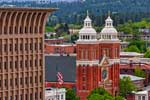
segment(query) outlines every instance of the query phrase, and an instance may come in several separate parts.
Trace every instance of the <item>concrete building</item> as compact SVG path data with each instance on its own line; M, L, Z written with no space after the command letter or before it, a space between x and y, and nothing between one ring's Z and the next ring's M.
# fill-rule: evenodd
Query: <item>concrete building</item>
M36 8L14 8L10 7L12 8L0 8L0 100L44 100L45 82L45 75L44 58L43 56L44 52L43 48L44 46L43 41L44 43L44 36L45 26L47 18L51 12L52 12L56 9L49 9L51 8L46 9Z
M45 91L45 100L66 100L66 89L64 88L47 88Z

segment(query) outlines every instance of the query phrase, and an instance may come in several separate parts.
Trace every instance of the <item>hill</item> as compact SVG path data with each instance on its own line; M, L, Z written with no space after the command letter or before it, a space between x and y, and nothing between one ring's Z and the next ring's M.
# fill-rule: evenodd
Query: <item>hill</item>
M121 24L127 22L128 20L137 21L141 20L143 18L149 18L150 16L150 8L149 3L150 5L150 0L113 0L86 0L85 2L81 2L84 0L80 0L73 2L69 3L65 2L53 3L50 4L50 7L58 7L59 9L54 15L51 20L53 22L64 22L68 23L81 24L85 16L86 10L89 10L90 14L90 15L94 20L94 24L99 25L103 25L104 22L103 22L106 17L108 11L111 11L112 13L111 15L115 21L115 25Z

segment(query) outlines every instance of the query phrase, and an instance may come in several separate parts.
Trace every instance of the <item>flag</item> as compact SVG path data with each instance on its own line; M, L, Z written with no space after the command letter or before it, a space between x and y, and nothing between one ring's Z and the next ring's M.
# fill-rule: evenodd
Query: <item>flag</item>
M61 72L57 72L57 78L60 85L62 85L64 81L63 82L63 77Z

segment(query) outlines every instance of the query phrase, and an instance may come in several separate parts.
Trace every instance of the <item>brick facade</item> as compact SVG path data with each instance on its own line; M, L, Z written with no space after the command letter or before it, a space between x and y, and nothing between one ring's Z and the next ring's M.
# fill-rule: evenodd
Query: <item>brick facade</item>
M109 61L108 63L106 58L102 64L99 64L101 63L94 65L77 65L77 93L81 100L86 100L87 95L91 92L90 91L97 87L102 87L109 91L111 94L116 95L119 91L119 80L120 66L119 64L115 64L109 65L110 62ZM89 61L96 60L100 62L103 57L104 53L103 52L104 50L108 50L106 53L106 57L110 58L111 59L119 59L120 47L121 46L117 43L107 44L103 44L99 43L101 44L91 44L93 45L87 44L77 44L77 60L81 61L87 56L86 60ZM108 72L108 75L105 81L104 79L103 81L102 76L102 70L104 70L105 68ZM117 53L115 57L115 48L118 49L116 53ZM82 53L81 55L82 52L85 53L84 55L83 53L83 58L81 57ZM86 51L87 51L87 55L86 56ZM94 55L95 53L95 57Z

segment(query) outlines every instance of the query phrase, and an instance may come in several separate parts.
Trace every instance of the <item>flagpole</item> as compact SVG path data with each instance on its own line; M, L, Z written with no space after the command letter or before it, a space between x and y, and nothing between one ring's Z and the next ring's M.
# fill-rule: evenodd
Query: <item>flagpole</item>
M57 79L57 75L58 71L57 64L56 65L56 100L57 100L57 84L58 80Z

